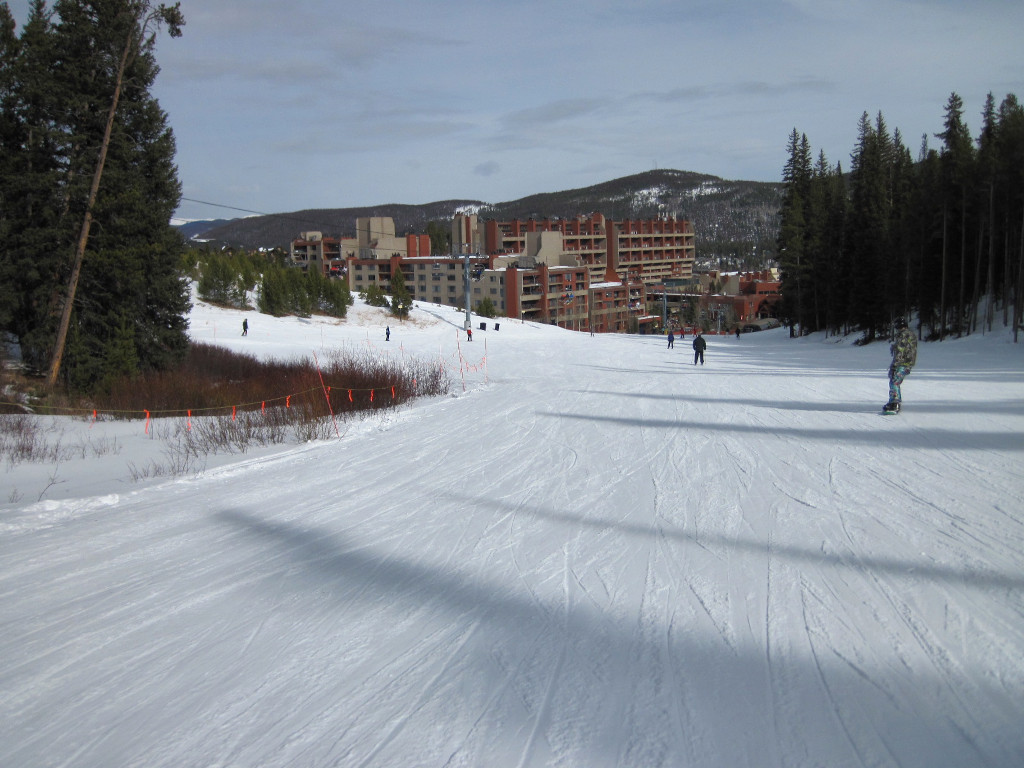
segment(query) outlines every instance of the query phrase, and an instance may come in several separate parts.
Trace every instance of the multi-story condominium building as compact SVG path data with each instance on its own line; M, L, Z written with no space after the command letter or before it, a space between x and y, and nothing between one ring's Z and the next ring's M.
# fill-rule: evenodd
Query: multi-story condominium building
M555 324L569 329L614 332L633 331L660 318L645 315L646 287L643 278L654 281L658 269L673 273L692 268L692 230L674 232L677 223L656 222L662 230L657 247L651 246L636 260L629 246L630 234L621 243L616 226L612 228L611 248L603 217L596 215L584 221L528 224L521 229L516 221L509 230L518 233L495 252L485 253L470 249L479 244L474 217L455 217L453 239L462 255L431 255L427 235L395 236L391 218L358 219L356 238L324 238L320 232L305 232L291 244L292 260L307 269L314 264L329 275L346 278L352 291L362 292L375 283L386 292L395 272L401 270L406 288L413 299L465 309L467 256L470 270L469 302L474 309L486 297L501 316ZM621 253L632 259L625 267L617 262ZM650 230L647 222L636 226ZM486 228L496 232L493 221Z
M311 267L320 269L324 275L340 276L348 274L349 261L366 269L360 269L361 276L370 281L376 280L374 266L379 264L381 259L387 260L393 257L410 258L430 255L430 243L428 235L412 235L396 236L394 222L391 217L370 217L356 219L356 238L339 238L323 237L322 232L303 232L298 239L292 241L290 251L291 261L306 270Z
M527 254L550 266L579 266L588 268L593 282L606 279L609 266L613 267L619 280L655 285L670 279L686 279L692 276L695 251L693 230L691 222L672 218L660 219L609 221L601 213L574 219L511 221L480 220L476 215L458 214L453 218L452 231L453 250L458 254L465 251L503 257ZM533 240L539 236L543 246Z
M292 241L290 251L291 261L306 271L311 267L315 270L320 270L324 275L328 274L331 265L341 263L341 246L342 240L338 238L324 237L320 231L302 232L298 239Z

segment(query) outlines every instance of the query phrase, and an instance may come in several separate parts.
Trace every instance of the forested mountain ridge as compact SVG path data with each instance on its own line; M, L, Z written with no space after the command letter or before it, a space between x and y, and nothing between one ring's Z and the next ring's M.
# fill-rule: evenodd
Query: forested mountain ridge
M782 183L725 180L712 175L667 169L659 169L629 176L583 188L533 195L513 201L489 204L478 200L448 200L419 205L392 204L351 208L315 209L237 219L202 232L196 236L213 243L251 248L286 247L302 231L317 230L328 236L353 236L357 217L388 216L394 219L397 233L425 233L428 221L447 221L460 211L477 211L482 217L502 220L515 219L572 218L598 212L611 219L673 217L693 221L699 258L724 257L749 250L772 248L778 229L778 216L783 190Z

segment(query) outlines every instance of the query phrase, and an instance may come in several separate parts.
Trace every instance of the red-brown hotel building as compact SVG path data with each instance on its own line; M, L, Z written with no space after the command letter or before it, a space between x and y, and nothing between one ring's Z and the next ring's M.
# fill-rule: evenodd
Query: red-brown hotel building
M457 214L452 221L452 255L430 254L426 235L396 236L391 218L358 219L356 238L324 238L319 232L305 232L291 244L291 259L305 268L320 268L325 275L346 276L351 290L361 292L374 282L386 290L394 270L400 269L413 299L464 308L464 265L467 252L472 276L469 301L475 308L483 298L490 298L499 314L512 318L539 321L581 331L622 332L660 321L660 315L646 315L646 287L692 277L694 258L694 234L691 222L669 218L611 222L599 213L573 219L510 221L481 220L474 214Z

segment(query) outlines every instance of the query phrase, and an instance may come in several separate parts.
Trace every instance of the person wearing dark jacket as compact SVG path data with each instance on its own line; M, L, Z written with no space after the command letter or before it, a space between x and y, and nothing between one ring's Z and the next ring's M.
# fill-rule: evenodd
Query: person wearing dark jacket
M697 334L692 343L693 348L695 352L694 357L694 365L696 365L699 361L702 366L704 363L704 352L707 346L706 342L702 335L702 332L698 329Z

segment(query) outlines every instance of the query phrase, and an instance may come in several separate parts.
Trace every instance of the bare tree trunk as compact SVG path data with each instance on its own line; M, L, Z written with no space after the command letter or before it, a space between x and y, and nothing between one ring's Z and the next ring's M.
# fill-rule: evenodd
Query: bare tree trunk
M956 326L958 339L963 335L964 311L964 301L966 270L966 242L967 238L966 227L966 186L962 186L961 215L960 271L959 290L957 305L957 317Z
M1003 258L1004 266L1002 299L1003 321L1004 326L1009 323L1010 283L1011 276L1010 259L1010 233L1009 216L1007 213L1004 229L1004 254Z
M1022 301L1022 293L1024 293L1024 206L1022 206L1022 217L1020 235L1020 241L1018 267L1017 283L1014 301L1014 342L1017 344L1022 320L1022 315L1024 315L1024 301Z
M946 293L947 271L948 243L948 207L944 205L943 210L942 253L940 295L939 322L939 337L940 341L945 338L946 322L945 311L946 313Z
M981 274L981 255L983 251L985 226L984 221L979 219L978 245L976 253L972 295L968 309L969 313L968 328L968 333L973 333L977 331L978 311L980 300Z
M58 377L64 353L77 286L80 276L92 221L93 210L99 189L117 110L123 79L133 42L133 35L129 34L119 64L112 101L109 110L99 154L95 168L85 214L76 247L74 262L66 293L56 340L47 379L47 386L52 389L55 385Z
M986 284L986 296L987 302L983 327L983 332L992 332L993 315L994 243L995 230L994 225L995 216L994 207L994 184L990 184L989 217L989 248Z

